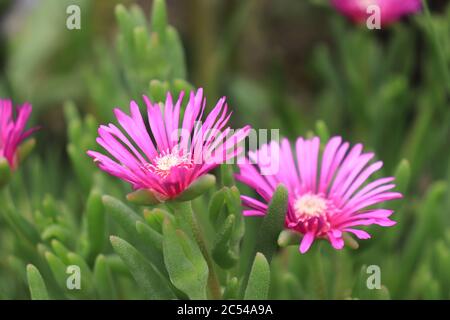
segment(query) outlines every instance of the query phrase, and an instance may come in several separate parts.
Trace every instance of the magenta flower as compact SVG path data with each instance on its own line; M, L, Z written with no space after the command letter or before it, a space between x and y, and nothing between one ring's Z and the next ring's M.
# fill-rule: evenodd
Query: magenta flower
M17 150L21 142L32 134L37 128L33 128L25 131L26 124L32 111L32 107L30 104L26 103L16 109L17 116L14 121L14 112L11 100L5 99L0 99L0 157L6 158L11 168L14 169L17 167L19 159Z
M304 234L300 246L300 252L305 253L316 238L327 239L335 249L340 249L344 247L343 232L353 233L358 239L367 239L371 236L365 231L355 228L374 224L390 227L396 223L388 218L394 211L372 207L381 202L402 197L400 193L388 191L395 187L392 177L381 178L364 185L368 178L382 167L381 161L368 165L370 160L374 157L374 153L362 153L363 146L359 143L349 150L349 143L345 142L339 137L334 137L326 144L323 153L319 151L320 147L319 137L308 140L299 137L296 142L296 162L294 159L289 141L283 138L281 144L272 141L269 145L265 145L257 151L249 153L248 162L239 165L240 171L236 178L254 189L262 198L264 202L242 195L243 205L249 209L244 211L245 216L262 216L266 214L267 207L278 184L283 183L288 190L289 198L285 224L286 228Z
M180 125L180 109L183 98L182 93L174 105L171 97L168 93L164 106L157 103L151 103L147 97L143 97L147 107L149 132L136 102L130 101L130 116L118 109L113 110L123 131L113 124L99 126L97 142L111 155L107 156L95 151L88 151L88 155L92 157L101 169L130 183L134 189L146 189L157 195L160 200L167 200L175 197L185 190L191 183L214 168L239 154L243 149L238 145L248 134L250 128L247 126L233 133L229 127L225 128L231 114L227 112L228 108L224 97L220 99L202 124L206 101L203 97L203 92L200 88L196 93L192 91Z
M368 7L372 5L376 5L379 7L381 24L385 25L393 22L405 15L415 13L421 9L421 0L332 0L332 3L336 9L356 22L360 23L365 22L371 13L367 12Z

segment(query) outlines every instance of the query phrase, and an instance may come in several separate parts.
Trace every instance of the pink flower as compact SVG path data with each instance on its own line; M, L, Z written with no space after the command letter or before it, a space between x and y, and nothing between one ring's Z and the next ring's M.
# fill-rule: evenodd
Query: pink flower
M304 253L308 250L315 239L320 238L327 239L335 249L340 249L344 247L343 232L353 233L358 239L367 239L371 236L365 231L355 228L374 224L390 227L396 223L388 218L394 211L372 207L382 202L403 197L400 193L388 191L395 187L392 177L381 178L366 184L367 179L382 167L382 162L378 161L369 165L369 161L374 157L374 153L362 153L362 144L357 144L349 150L349 143L342 141L341 137L333 137L326 145L323 152L320 152L320 139L316 137L309 140L297 139L295 148L297 161L294 159L289 141L284 138L280 144L274 141L255 152L249 153L249 161L239 165L240 171L236 178L254 189L265 201L261 201L242 195L243 205L249 209L244 211L245 216L262 216L266 214L267 207L278 184L283 183L288 190L289 198L285 223L285 227L303 235L299 252Z
M18 164L18 155L17 150L21 142L32 134L37 128L30 129L25 131L26 124L32 111L32 107L30 104L26 103L16 109L17 115L15 121L13 114L13 106L11 100L4 99L0 99L0 157L6 158L12 169L16 168Z
M366 21L367 19L373 12L367 12L368 7L372 5L377 5L380 10L380 16L381 24L384 25L394 22L404 15L415 13L421 9L421 0L332 0L332 3L340 12L349 17L356 22L361 23Z
M97 142L111 155L107 156L95 151L88 151L88 155L92 157L101 169L130 183L134 189L146 189L156 193L161 200L165 200L176 197L198 178L207 173L218 165L234 157L243 150L238 144L247 136L250 129L248 126L233 133L229 127L225 128L231 114L227 112L228 108L224 97L220 99L205 120L201 123L205 109L206 101L203 97L203 92L200 88L196 93L192 91L180 125L180 109L184 94L179 95L177 102L173 105L172 96L168 94L164 105L150 102L146 96L143 97L147 107L149 132L136 102L130 101L130 116L118 109L113 110L123 131L113 124L99 126Z

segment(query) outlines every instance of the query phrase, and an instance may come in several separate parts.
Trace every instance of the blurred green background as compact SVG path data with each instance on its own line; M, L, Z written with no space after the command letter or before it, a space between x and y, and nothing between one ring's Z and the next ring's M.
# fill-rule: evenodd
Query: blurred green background
M25 265L32 263L38 266L54 298L141 298L144 294L134 290L134 283L109 246L101 241L101 248L92 248L85 202L93 197L93 190L123 198L128 187L98 172L84 151L95 147L96 124L113 120L113 107L127 108L130 100L147 93L154 100L162 100L167 89L176 92L195 87L204 87L210 107L218 97L226 95L233 112L233 126L249 124L256 128L279 128L282 135L293 139L301 135L340 135L352 143L361 142L384 162L383 175L397 175L399 188L406 198L392 205L397 211L393 218L399 223L394 227L374 232L373 239L360 243L360 249L335 252L323 246L322 279L315 279L317 265L311 266L309 254L300 256L296 247L283 248L272 263L271 298L391 298L450 299L450 77L450 4L443 0L429 1L430 15L419 13L379 30L372 30L353 24L330 7L326 0L305 1L293 0L167 0L167 16L153 14L152 1L62 0L2 1L0 6L1 26L0 49L0 96L12 98L16 105L28 101L34 106L32 124L43 126L36 135L37 147L13 178L8 196L15 204L8 216L0 219L0 297L5 298L29 298ZM58 254L58 243L86 260L86 268L96 269L102 251L112 274L118 275L113 296L104 296L108 290L92 289L74 297L59 288L49 256ZM375 292L364 288L365 264L381 266L383 289ZM75 3L81 7L81 30L68 30L66 7ZM118 227L108 220L104 238ZM315 289L325 282L325 289Z

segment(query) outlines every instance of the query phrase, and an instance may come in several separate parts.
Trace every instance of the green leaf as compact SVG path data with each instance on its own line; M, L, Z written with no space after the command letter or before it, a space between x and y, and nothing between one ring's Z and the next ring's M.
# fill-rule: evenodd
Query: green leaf
M222 186L224 186L231 187L235 185L235 181L233 175L233 168L231 165L227 164L223 164L220 166L221 178L221 182Z
M41 235L42 239L45 240L57 239L62 242L65 243L71 240L72 235L70 230L67 228L61 225L57 224L52 224L45 228Z
M167 93L169 90L169 85L167 81L162 81L154 79L150 81L150 85L149 89L150 93L150 97L153 102L161 102L165 101Z
M1 188L9 182L11 175L11 170L8 162L6 158L2 157L0 157L0 188Z
M99 255L95 261L94 270L94 279L96 288L101 299L106 299L111 300L117 298L116 287L115 287L111 271L106 259L104 255Z
M220 229L217 234L216 239L212 252L212 256L218 265L225 269L232 268L237 262L238 258L235 253L230 246L230 243L234 225L235 219L235 215L229 215Z
M53 253L49 252L45 252L45 258L52 272L53 276L60 288L67 292L66 282L67 278L66 269L66 265L56 256Z
M159 250L163 250L162 249L163 236L159 233L144 223L139 221L137 222L136 223L136 228L142 240L146 243L153 246L154 247Z
M174 299L175 296L169 285L168 281L156 270L154 266L145 259L137 250L137 249L127 242L119 237L111 236L110 240L114 250L128 267L136 282L143 290L148 299Z
M48 300L49 298L47 291L47 289L44 281L39 271L34 265L30 264L27 267L27 276L28 282L31 298L33 300Z
M241 204L240 191L236 186L234 186L225 189L225 202L227 207L228 213L235 216L235 226L233 232L233 242L238 243L244 235L245 229L241 210L242 208Z
M162 234L162 224L165 217L171 215L167 211L160 208L155 208L151 210L145 209L144 212L144 216L145 220L151 228L158 232L158 233Z
M153 3L152 13L151 20L151 26L152 32L156 32L161 40L163 42L164 42L166 37L167 19L167 10L166 5L164 0L155 0Z
M135 223L138 234L141 241L137 245L137 247L144 256L148 258L151 262L159 271L165 275L167 274L165 269L163 256L162 253L162 235L144 223L139 221Z
M132 241L139 241L138 235L136 229L136 222L142 221L142 218L135 212L130 208L120 201L110 196L103 196L102 199L106 209L111 215L116 223L125 231Z
M245 292L244 299L247 300L264 300L268 298L269 289L270 285L270 268L268 262L263 254L258 252L255 257L248 282Z
M5 219L11 226L11 227L15 229L17 233L21 235L31 243L36 245L40 241L41 237L33 224L31 223L17 211L15 209L9 208L3 203L3 211Z
M86 207L87 230L87 234L89 246L90 255L91 257L95 256L102 251L105 243L106 233L106 222L104 210L104 206L102 200L100 192L96 190L92 190L87 200Z
M285 217L287 211L288 199L288 191L281 183L275 191L268 207L267 213L263 219L261 226L257 243L257 251L262 252L267 258L270 261L273 254L276 250L277 246L277 240L281 231L284 229Z
M172 72L171 76L174 78L178 78L182 79L186 78L185 56L183 47L180 39L178 33L174 27L168 26L166 30L166 38L167 40L166 51L168 55L168 60L170 61ZM191 90L187 90L184 92L188 92Z
M209 217L211 222L213 226L217 226L218 219L222 209L225 202L225 193L226 191L224 187L213 194L209 203L209 209L208 207Z
M75 253L71 252L68 255L69 265L74 265L80 268L81 278L81 289L79 290L81 294L91 297L95 294L94 279L93 274L85 260L79 255Z
M407 191L409 184L411 172L409 161L405 159L402 159L398 165L395 171L395 184L396 182L398 192L405 194Z
M70 250L69 250L59 241L55 239L54 238L51 242L51 246L54 252L65 264L69 264L68 253L69 255Z
M24 142L22 142L18 149L18 158L20 163L21 163L30 155L34 148L36 144L36 140L34 138L30 138Z
M232 299L238 299L239 291L239 282L237 278L235 276L228 281L223 294L223 299L227 299L225 300Z
M315 126L315 130L317 134L320 138L323 144L324 143L329 140L330 136L328 129L324 121L322 120L317 120Z
M169 219L165 219L163 226L163 243L164 261L172 283L180 290L187 294L192 299L206 299L206 288L208 277L208 267L199 248L183 231L175 229Z
M42 202L42 211L46 217L48 217L54 219L59 215L59 211L56 203L54 199L51 195L47 194L46 194Z

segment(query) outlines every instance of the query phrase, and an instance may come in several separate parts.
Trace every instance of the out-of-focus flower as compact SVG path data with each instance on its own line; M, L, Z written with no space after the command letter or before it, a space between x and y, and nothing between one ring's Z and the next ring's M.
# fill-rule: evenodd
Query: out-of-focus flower
M12 170L17 167L19 160L19 154L18 149L21 142L32 134L37 128L26 130L25 129L27 122L32 111L32 106L27 103L16 108L16 117L14 120L14 109L11 100L7 100L0 99L0 158L5 158Z
M184 97L181 93L175 105L169 92L164 105L150 102L147 97L143 97L147 107L149 131L136 102L130 101L130 116L118 109L114 110L117 119L123 131L113 124L99 126L97 142L111 155L109 156L93 151L88 151L88 155L92 157L101 169L130 183L135 190L149 190L161 201L174 198L187 189L191 184L214 168L239 154L243 149L238 145L248 134L250 127L247 126L234 132L229 127L225 127L232 113L227 113L228 108L224 97L219 100L213 109L202 122L206 101L203 97L203 92L200 88L196 93L192 91L180 124L180 108Z
M332 0L332 4L336 7L335 8L356 22L361 23L366 21L371 14L368 10L369 7L375 5L379 8L381 24L385 25L393 22L405 15L415 13L421 9L421 0Z
M297 161L294 159L289 141L283 138L281 144L273 141L269 144L264 145L258 151L249 153L248 162L239 165L241 171L235 177L252 188L262 197L263 201L242 195L243 205L249 209L244 211L245 216L264 216L277 184L283 183L287 187L289 194L289 200L285 223L286 228L304 234L300 246L300 252L305 253L316 238L327 239L335 249L340 249L344 247L343 232L353 233L358 239L367 239L371 236L365 231L355 228L374 224L390 227L396 223L388 218L394 211L372 207L381 202L403 197L400 193L390 191L394 186L392 177L381 178L366 184L367 179L382 167L382 162L378 161L369 165L369 161L374 157L374 153L362 153L363 145L357 144L349 150L349 143L345 142L339 137L333 137L326 145L323 152L319 152L321 142L317 136L309 140L297 139L295 148ZM273 163L279 164L274 168Z

